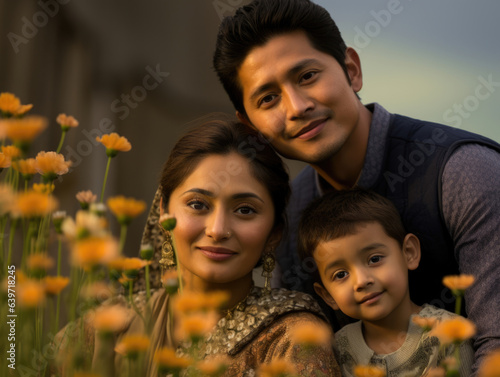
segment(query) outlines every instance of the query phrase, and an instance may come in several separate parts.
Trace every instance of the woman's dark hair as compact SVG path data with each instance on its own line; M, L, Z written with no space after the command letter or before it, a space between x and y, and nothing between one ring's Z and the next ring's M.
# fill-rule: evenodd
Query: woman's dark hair
M314 48L335 58L344 71L350 82L345 63L346 53L346 45L341 36L340 31L328 12L322 7L308 0L255 0L249 4L238 9L234 15L223 19L219 28L213 60L214 67L221 82L237 111L244 115L246 114L243 103L242 89L238 79L238 70L246 57L253 48L262 46L275 36L296 31L304 31Z
M377 223L381 225L387 235L395 240L402 246L406 234L399 212L390 200L372 191L358 188L354 189L330 193L312 202L303 212L299 226L298 235L298 246L299 254L302 259L312 256L320 242L326 242L355 233L359 225L370 223Z
M255 130L234 120L215 119L206 121L192 129L179 139L172 150L168 159L163 168L160 183L164 208L167 208L171 194L193 171L202 159L211 155L226 155L235 152L248 160L255 178L267 188L274 204L275 214L274 228L286 228L286 217L285 210L290 193L289 176L281 159L272 148L266 139Z

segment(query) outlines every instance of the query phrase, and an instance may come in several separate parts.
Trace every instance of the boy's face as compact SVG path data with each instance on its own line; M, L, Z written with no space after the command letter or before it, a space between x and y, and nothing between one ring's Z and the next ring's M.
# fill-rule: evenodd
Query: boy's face
M273 37L263 46L256 47L249 52L238 71L238 79L242 88L243 101L247 117L238 114L240 120L252 126L262 133L283 156L315 164L325 161L339 151L349 139L358 125L362 106L355 93L361 89L362 81L359 59L355 51L351 49L347 50L346 64L351 82L350 85L343 69L333 57L314 48L305 33L301 30Z
M415 269L418 265L420 258L420 249L418 240L412 233L406 236L402 250L398 242L394 239L388 236L380 224L375 222L359 225L354 234L339 238L326 242L321 242L315 250L314 255L324 287L315 282L316 292L334 309L339 309L344 313L352 318L375 322L389 318L407 308L410 303L408 284L408 269Z

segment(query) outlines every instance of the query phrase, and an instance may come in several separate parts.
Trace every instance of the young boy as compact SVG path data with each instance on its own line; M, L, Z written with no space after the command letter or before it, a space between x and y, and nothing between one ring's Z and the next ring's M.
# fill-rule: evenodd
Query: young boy
M299 251L303 260L313 257L318 267L319 278L314 285L315 292L331 307L359 321L345 326L335 334L338 361L344 376L352 376L354 366L361 364L374 364L386 370L387 376L399 376L404 375L421 376L427 368L438 365L444 357L453 354L455 348L451 346L440 352L439 340L412 322L411 316L433 317L439 320L454 317L453 313L426 304L419 306L412 302L408 286L408 270L416 270L420 261L420 241L414 234L406 233L397 210L389 200L375 193L357 188L326 195L312 203L303 213L299 229ZM469 376L474 353L469 342L464 342L460 347L460 376Z

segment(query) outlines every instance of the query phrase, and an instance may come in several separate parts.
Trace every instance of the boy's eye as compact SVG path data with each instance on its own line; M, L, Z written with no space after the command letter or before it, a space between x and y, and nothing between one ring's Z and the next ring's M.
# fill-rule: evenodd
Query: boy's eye
M334 278L335 280L339 280L344 279L348 275L347 271L340 271L334 274Z
M381 261L383 257L379 255L374 256L370 257L369 262L372 263L377 263Z

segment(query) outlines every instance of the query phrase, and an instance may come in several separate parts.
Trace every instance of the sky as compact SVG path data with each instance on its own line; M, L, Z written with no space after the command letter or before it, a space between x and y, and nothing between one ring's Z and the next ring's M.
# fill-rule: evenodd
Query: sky
M328 10L337 23L347 45L355 48L360 55L364 80L363 88L360 93L363 103L378 102L390 111L421 119L437 122L464 129L487 136L495 140L500 141L500 67L500 24L497 19L500 12L500 2L495 0L418 0L377 0L365 1L313 0Z

